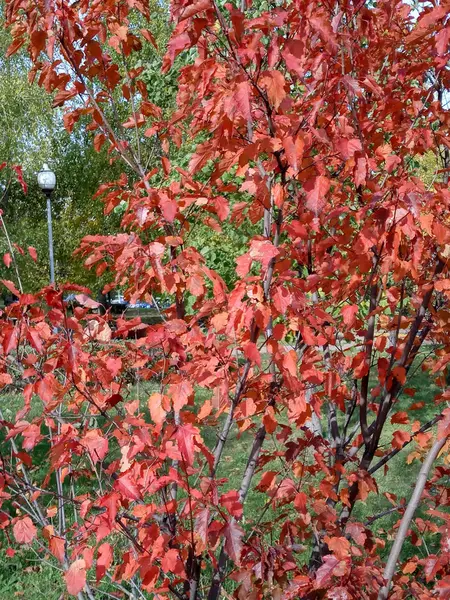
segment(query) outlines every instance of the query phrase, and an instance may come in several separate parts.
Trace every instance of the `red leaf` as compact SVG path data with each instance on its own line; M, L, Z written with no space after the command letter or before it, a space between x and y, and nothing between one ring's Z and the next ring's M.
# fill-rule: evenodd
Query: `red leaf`
M12 282L8 280L1 280L1 281L5 287L17 297L20 297L21 294L20 293Z
M17 178L25 194L27 193L27 185L24 179L22 167L18 165L15 165L12 167L15 172L17 176Z
M10 254L11 253L5 253L3 256L3 261L6 267L9 268L12 262L12 258Z
M234 100L233 104L236 111L247 121L251 120L250 86L248 82L244 81L238 85L234 93L233 100Z
M176 202L168 197L166 194L162 194L160 198L159 203L163 217L170 223L173 223L177 213L178 208Z
M354 171L354 178L355 186L357 187L365 185L366 181L367 171L367 163L366 158L362 157L358 157L356 163Z
M276 419L275 420L275 415L274 410L272 406L269 406L266 410L266 412L263 418L263 423L267 433L272 434L276 429L278 425L278 423Z
M392 375L403 385L406 381L406 372L405 368L401 366L397 366L392 369Z
M450 26L447 27L438 32L436 36L436 50L439 55L443 55L447 52L450 39Z
M74 97L78 94L78 90L74 87L67 90L63 89L61 90L55 95L52 106L54 108L61 106L67 101Z
M338 48L335 36L329 20L320 14L318 16L309 19L310 24L321 36L324 42L325 42L329 45L331 50L334 51Z
M301 392L289 401L288 408L288 417L290 422L296 422L300 419L304 422L309 415L308 408L306 401L304 392Z
M435 588L439 595L438 597L441 599L445 600L449 600L450 598L450 576L446 576L441 580L436 583Z
M251 362L256 363L260 368L261 366L261 356L259 351L255 343L252 342L248 342L243 348L244 356Z
M210 512L208 508L203 508L197 515L195 521L194 533L197 541L196 545L196 549L198 553L202 552L206 548L207 544L208 531L210 519Z
M367 537L364 526L360 524L353 522L349 522L347 525L345 530L346 534L350 535L356 543L362 546L366 542Z
M180 411L189 401L193 397L194 391L192 384L189 381L185 380L177 384L170 385L170 394L172 397L173 406L175 411Z
M171 549L167 551L162 560L161 563L162 570L166 573L173 573L176 569L176 565L178 560L179 552L175 549Z
M171 169L171 164L168 158L163 156L161 159L161 161L164 173L167 176L169 176Z
M16 522L13 527L13 533L15 538L18 543L23 544L29 544L36 537L37 531L30 517L27 516L17 521Z
M99 134L96 134L93 141L94 149L98 152L100 152L102 147L104 144L106 140L106 136L102 133L97 133Z
M229 214L230 210L228 201L224 198L224 197L221 196L214 198L214 207L215 205L217 215L221 221L222 221L226 220Z
M356 317L358 310L358 306L356 305L346 305L342 310L343 321L347 327L351 327L355 324Z
M225 544L225 551L230 558L239 566L243 544L242 540L244 532L233 518L224 528Z
M168 50L163 62L163 72L167 72L173 64L175 59L180 53L191 45L191 41L188 32L184 32L179 35L173 36L170 40L168 44Z
M185 7L182 11L180 16L179 21L185 20L211 7L211 0L197 0L193 2L185 5Z
M178 427L176 437L178 444L179 449L182 455L183 460L187 465L192 466L194 462L194 437L198 434L198 430L194 426L189 423L183 425Z
M2 344L3 350L6 355L10 353L14 349L16 348L18 341L18 332L17 328L10 326L3 331L3 336Z
M442 439L450 435L450 408L447 408L442 411L442 418L438 424L438 439Z
M96 579L97 583L104 577L108 569L112 563L113 557L113 551L111 545L108 543L104 543L99 546L96 567Z
M35 248L31 246L29 246L28 249L29 254L33 261L36 262L37 262L37 252Z
M292 136L285 136L282 141L283 147L285 151L287 160L288 160L289 164L294 170L294 171L298 171L299 166L301 163L303 156L304 146L305 144L303 139L298 135L294 142Z
M88 432L81 441L82 445L87 448L92 461L95 463L103 460L108 452L108 440L102 436L102 432L98 429L88 431Z
M70 568L66 571L65 575L65 579L68 593L76 597L84 588L86 584L86 565L84 559L78 559L71 564Z
M130 474L126 473L120 477L116 480L116 486L125 498L132 500L141 500L141 495L137 486L135 482L131 478Z
M201 407L197 415L198 420L201 421L203 420L211 414L212 410L212 404L210 400L206 400Z
M397 412L391 416L391 423L394 424L408 424L409 422L409 418L407 413L403 411L399 412Z
M304 187L306 194L306 207L317 215L321 213L326 203L326 196L330 188L330 181L326 176L321 175L305 181Z
M74 297L77 302L77 303L84 307L92 309L97 309L100 305L100 303L95 301L91 298L85 294L78 294Z
M434 578L436 574L440 569L440 561L434 554L425 559L424 564L424 573L426 577L426 582L428 583Z
M280 253L279 249L274 246L270 241L266 240L253 240L251 244L249 255L252 260L261 262L262 266L267 269L272 259L276 258Z
M24 37L20 37L16 39L8 46L8 48L6 53L6 57L8 57L16 53L26 42L26 38Z
M339 587L334 587L327 592L327 600L350 600L351 597L347 588L346 587L338 586Z
M146 591L151 592L155 589L156 582L160 573L160 569L155 565L148 564L148 568L146 565L145 569L141 569L142 583L142 588Z
M243 513L243 508L242 504L239 499L239 494L237 490L232 490L223 494L220 498L220 504L227 509L231 516L235 518L241 518Z
M357 151L361 151L362 149L361 143L359 139L355 138L351 139L341 138L336 145L338 150L342 155L345 160L352 158Z
M317 587L324 587L328 585L331 581L333 575L339 576L345 574L346 571L345 564L338 560L336 556L332 555L328 555L323 558L323 563L321 567L317 570L315 583Z
M421 15L417 23L417 29L421 30L429 28L437 23L436 22L448 14L447 8L444 4L440 6L436 6L425 12ZM409 35L414 36L415 31L414 31Z
M286 81L282 73L276 70L271 70L263 73L260 79L261 87L266 90L270 103L277 109L286 96Z
M42 30L34 30L31 36L31 43L32 51L34 59L36 59L40 53L45 47L46 39L47 41L47 36L46 31Z
M153 35L149 30L145 29L140 29L140 31L143 37L152 44L155 48L155 49L159 49L158 48L157 44Z

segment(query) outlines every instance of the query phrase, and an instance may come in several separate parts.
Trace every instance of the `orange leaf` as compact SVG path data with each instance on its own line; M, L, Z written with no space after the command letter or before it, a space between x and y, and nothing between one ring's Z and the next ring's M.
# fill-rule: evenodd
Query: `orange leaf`
M327 544L329 548L335 555L338 559L342 560L346 558L349 554L350 546L350 542L344 537L330 537L332 538L325 537L324 539Z
M411 437L410 433L403 431L399 430L394 432L393 437L393 447L397 449L399 449L403 448L404 444L410 441Z
M63 539L54 535L50 540L49 545L49 549L52 554L60 563L64 563L65 557L65 544Z
M152 419L155 424L159 424L163 423L167 413L165 409L167 405L167 401L164 396L159 393L155 393L150 396L148 401L148 405L150 413Z
M283 366L289 373L294 378L297 374L297 362L298 358L295 350L291 350L285 354L283 358Z

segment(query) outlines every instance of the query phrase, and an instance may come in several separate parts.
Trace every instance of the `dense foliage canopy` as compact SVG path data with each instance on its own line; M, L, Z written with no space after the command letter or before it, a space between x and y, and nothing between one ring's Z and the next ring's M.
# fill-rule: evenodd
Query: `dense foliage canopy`
M206 599L233 598L320 599L449 598L449 465L450 410L444 372L450 358L449 321L450 193L448 189L450 3L340 0L221 3L216 0L171 0L172 34L157 40L159 8L141 0L6 0L6 16L13 40L9 52L28 49L31 79L51 95L69 133L85 126L98 152L107 152L117 172L97 190L107 214L122 206L121 232L87 234L77 252L97 277L108 276L111 287L123 288L131 301L169 297L172 303L155 326L99 314L87 290L73 283L22 296L10 280L3 285L21 297L0 319L1 385L22 387L24 404L12 421L3 422L12 451L1 455L2 525L20 544L34 544L61 564L68 593L81 599L103 597ZM408 453L408 469L420 468L408 499L397 498L395 488L378 496L379 476L399 453ZM426 407L410 381L419 368L437 388ZM236 481L226 461L240 438L247 440L245 464ZM398 523L387 532L372 526L386 512L397 514ZM417 164L421 156L438 167L428 181L420 179ZM80 305L71 315L62 297L74 289ZM361 505L374 499L379 511L362 520ZM404 562L399 557L410 528L413 550ZM162 72L154 67L150 44L163 55ZM177 96L166 102L160 88L165 81ZM232 252L214 251L215 243L224 237ZM413 548L424 544L428 552L421 558ZM46 471L37 468L44 446Z

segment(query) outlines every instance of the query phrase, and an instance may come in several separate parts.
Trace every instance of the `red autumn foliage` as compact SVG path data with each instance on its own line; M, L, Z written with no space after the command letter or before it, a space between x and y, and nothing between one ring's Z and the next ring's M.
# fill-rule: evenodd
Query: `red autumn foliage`
M64 123L69 132L82 117L99 151L105 144L113 159L123 161L127 175L98 189L107 213L126 199L122 233L84 238L79 252L99 276L107 269L132 302L165 294L173 301L160 324L145 326L139 321L97 314L88 290L70 284L22 295L11 281L2 282L20 300L6 309L0 321L2 387L21 368L24 404L14 423L2 420L12 451L1 456L2 529L12 527L17 543L31 543L36 535L63 566L68 594L100 599L103 579L141 597L217 600L226 586L226 598L341 599L383 598L384 548L392 539L372 527L378 515L360 523L356 506L378 493L377 476L410 443L420 460L432 445L437 422L440 444L450 436L447 390L436 394L435 418L422 422L413 410L420 405L397 406L415 389L405 387L427 348L424 369L438 378L450 359L449 322L450 193L448 187L450 118L446 90L450 88L448 2L410 4L381 0L376 3L341 0L332 3L298 0L265 6L244 0L239 7L210 0L173 0L169 6L174 27L163 64L169 72L176 57L194 49L178 77L177 109L167 119L154 103L139 69L128 69L128 59L140 52L144 40L154 42L149 4L142 0L77 1L57 0L6 0L6 13L13 37L10 54L27 44L31 62L30 78L54 95L54 106L66 106ZM393 579L393 598L447 598L449 586L449 520L448 465L444 460L429 476L418 530L435 533L436 547L427 559L411 556ZM247 249L236 261L237 278L231 290L190 242L190 228L198 220L218 230L227 219L241 235ZM238 489L230 490L224 451L235 452L236 431L252 440ZM140 160L139 146L155 136L160 144L162 185ZM415 173L414 160L428 151L443 161L428 187ZM169 154L186 140L194 148L187 170L178 167ZM44 479L40 481L33 449L44 439L49 446ZM266 495L258 515L248 512L248 495ZM81 304L70 315L63 299L68 291L77 293ZM389 512L403 513L406 504L391 491ZM130 381L158 383L146 397ZM116 119L117 99L130 110L121 126ZM405 428L385 437L385 426L392 421ZM415 530L410 540L418 547L422 542ZM249 236L248 221L261 229ZM30 415L32 397L41 409ZM133 341L128 333L146 331Z

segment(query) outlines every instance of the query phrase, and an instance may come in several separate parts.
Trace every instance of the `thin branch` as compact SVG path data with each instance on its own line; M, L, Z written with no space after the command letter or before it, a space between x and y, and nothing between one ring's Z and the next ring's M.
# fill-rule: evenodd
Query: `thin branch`
M9 236L4 219L3 218L2 214L0 214L0 220L4 231L8 246L14 266L16 274L19 291L23 294L23 288L20 276L16 259L15 255Z
M377 471L414 440L415 437L421 433L423 433L428 430L436 424L442 417L441 414L437 415L422 426L418 431L414 433L408 441L404 442L401 448L397 448L392 450L381 459L374 465L368 470L369 474L372 474Z
M440 451L448 440L446 436L433 444L420 470L414 490L402 519L383 574L385 580L385 584L380 590L378 596L378 600L387 600L391 584L396 568L398 558L401 551L408 532L411 521L419 505L425 485L427 481L429 473Z
M400 510L401 509L405 506L400 504L385 510L369 518L364 524L365 528L369 526L374 522L379 519L389 515Z
M362 379L361 385L360 404L360 420L361 430L365 444L368 445L370 442L370 436L367 421L367 410L370 370L372 350L375 330L375 310L377 305L378 289L378 283L371 284L369 312L368 326L365 338L365 349L366 355L365 360L368 367L367 372Z

